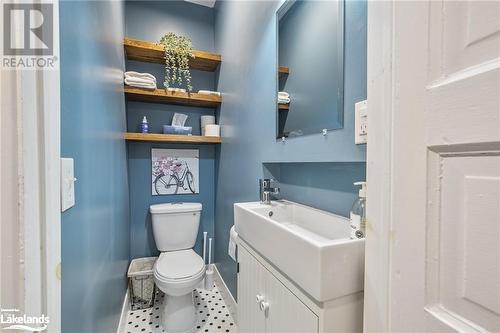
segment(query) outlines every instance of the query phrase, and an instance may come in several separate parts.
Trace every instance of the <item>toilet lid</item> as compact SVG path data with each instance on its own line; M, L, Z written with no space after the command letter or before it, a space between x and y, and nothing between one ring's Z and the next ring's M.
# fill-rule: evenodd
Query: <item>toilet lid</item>
M156 263L156 271L158 274L166 279L184 279L195 275L202 271L204 267L203 259L191 249L178 251L166 252L161 253Z

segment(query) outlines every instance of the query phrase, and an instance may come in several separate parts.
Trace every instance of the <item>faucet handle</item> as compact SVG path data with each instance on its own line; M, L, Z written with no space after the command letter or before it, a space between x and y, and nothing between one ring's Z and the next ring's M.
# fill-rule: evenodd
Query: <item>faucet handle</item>
M271 184L271 183L273 180L271 179L266 178L262 179L259 179L259 183L262 189L266 189L270 188Z
M276 181L272 179L264 178L266 179L259 179L260 191L260 199L261 203L269 204L273 195L277 196L280 192L280 188L278 187L271 187L271 184Z
M280 183L273 179L264 178L266 179L260 179L259 182L260 186L262 190L272 190L273 194L278 194L279 192L279 187L273 188L271 187L273 184Z

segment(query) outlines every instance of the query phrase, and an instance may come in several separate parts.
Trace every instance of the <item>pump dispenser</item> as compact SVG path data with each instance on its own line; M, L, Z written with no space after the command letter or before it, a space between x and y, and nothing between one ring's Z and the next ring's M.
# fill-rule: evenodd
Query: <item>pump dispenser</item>
M141 132L144 133L149 133L149 129L148 122L146 116L144 116L141 124Z
M362 188L359 191L359 196L353 204L350 214L351 239L363 238L365 237L366 217L366 182L360 181L353 184Z

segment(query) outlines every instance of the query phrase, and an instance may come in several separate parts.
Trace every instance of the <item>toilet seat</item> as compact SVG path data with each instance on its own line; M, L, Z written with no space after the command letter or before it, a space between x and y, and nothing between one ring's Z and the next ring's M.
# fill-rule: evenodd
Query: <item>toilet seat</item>
M191 249L167 252L161 253L155 265L154 274L156 279L166 282L179 283L197 279L205 273L205 267L203 259Z

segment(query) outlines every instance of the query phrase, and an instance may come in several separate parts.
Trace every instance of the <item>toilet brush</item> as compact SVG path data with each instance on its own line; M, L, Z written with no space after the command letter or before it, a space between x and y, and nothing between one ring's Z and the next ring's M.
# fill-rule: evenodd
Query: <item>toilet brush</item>
M207 232L203 232L203 259L205 265L206 263L206 248L207 236Z
M209 242L208 259L208 267L206 271L205 282L205 290L212 290L213 286L213 269L211 264L212 244L212 238L209 238Z
M211 261L212 245L212 238L209 238L209 245L208 260L208 264L210 267Z
M206 263L207 263L206 259L207 241L207 232L203 232L203 260L205 268L206 270ZM203 289L205 288L205 276L202 281L199 283L198 288Z

